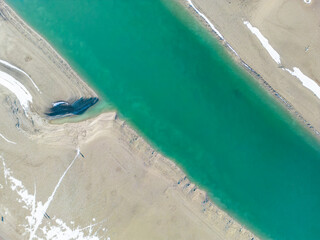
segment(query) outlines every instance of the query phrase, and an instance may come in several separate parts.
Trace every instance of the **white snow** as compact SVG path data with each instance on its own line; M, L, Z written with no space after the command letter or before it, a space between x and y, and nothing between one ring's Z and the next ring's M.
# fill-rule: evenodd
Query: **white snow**
M67 102L63 101L57 101L59 102L52 103L53 107L63 104L67 104Z
M21 181L17 179L12 176L12 171L8 168L6 167L5 160L1 155L0 157L2 160L4 171L4 175L6 183L6 184L11 183L10 187L12 191L16 191L20 198L18 201L21 203L23 202L25 204L24 207L25 208L29 208L29 207L34 201L34 196L30 195L23 185Z
M267 50L269 54L277 64L281 64L280 56L273 48L269 43L268 39L263 36L258 28L252 26L248 21L244 21L244 23L254 35L256 35L263 47Z
M320 99L320 86L313 80L304 74L302 72L299 68L293 66L293 70L291 70L287 68L282 68L300 80L304 86L310 90ZM244 21L244 23L249 29L253 34L255 34L262 44L266 49L269 53L272 58L279 64L281 64L280 56L273 48L269 43L267 39L262 35L258 28L252 27L252 26L248 21Z
M25 111L27 111L29 107L29 103L32 102L32 96L28 90L18 81L10 75L4 72L0 71L0 85L2 85L16 95L21 105Z
M54 190L51 195L45 203L40 209L39 207L39 211L36 212L35 217L36 215L35 220L36 220L30 235L30 238L28 239L32 240L38 228L41 224L45 214L53 199L53 198L61 183L66 174L69 170L79 155L80 154L80 150L78 147L77 152L77 153L73 160L60 178Z
M284 69L287 71L292 75L296 77L302 82L303 86L304 86L310 90L320 99L320 86L313 80L304 74L303 74L299 68L295 67L293 67L293 71L292 71L288 69Z
M80 149L77 149L77 152L73 160L60 178L54 190L44 205L41 201L37 202L36 199L36 185L33 196L30 194L21 181L13 177L13 173L10 169L6 167L5 160L1 155L0 159L2 159L5 180L7 185L15 192L19 195L18 202L24 204L23 208L29 210L31 215L26 217L27 224L22 226L26 227L25 228L25 234L31 233L30 234L29 240L68 240L72 239L91 240L96 240L103 239L98 237L98 230L94 231L94 227L104 221L98 222L100 223L91 224L86 227L82 228L79 226L70 228L64 221L55 217L50 218L53 221L47 221L45 225L41 228L38 227L41 226L44 215L50 204L63 179L75 161L78 157L80 153ZM38 229L41 231L45 238L39 237L36 233ZM107 237L106 240L111 238Z
M37 90L37 91L41 93L38 87L34 82L30 76L25 72L19 68L11 64L10 63L0 59L0 63L1 63L7 66L20 72L27 76L28 78L32 83Z
M224 38L223 36L215 27L210 21L203 13L198 10L192 2L191 0L187 0L187 1L192 8L207 22L212 30L223 40Z
M307 4L309 4L313 1L309 0L305 0L303 1Z
M237 52L233 49L229 43L226 43L226 46L237 56L239 56Z
M43 231L42 232L46 237L46 239L53 240L68 240L72 239L87 240L100 240L100 238L95 234L97 233L93 233L93 229L94 225L89 225L88 227L80 229L79 225L76 229L72 228L72 229L65 224L61 219L54 219L56 218L52 219L56 221L53 222L57 225L55 226L51 226L47 227L45 226L39 230ZM89 233L87 234L83 233L85 229Z
M0 137L2 138L7 142L13 144L17 144L15 142L8 140L5 136L0 133Z

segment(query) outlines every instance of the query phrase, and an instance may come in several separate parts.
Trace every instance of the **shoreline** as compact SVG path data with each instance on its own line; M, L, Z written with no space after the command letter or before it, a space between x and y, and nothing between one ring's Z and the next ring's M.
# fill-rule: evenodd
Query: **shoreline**
M266 80L253 68L248 63L243 60L240 56L223 36L216 28L205 14L204 14L197 9L192 0L177 0L184 6L185 6L190 13L197 18L204 27L208 28L215 38L226 48L227 52L239 66L255 79L258 80L259 84L282 106L296 119L297 119L301 126L314 136L316 140L320 142L320 133L298 110L283 96ZM49 58L53 57L52 60L70 79L75 78L77 79L77 84L82 83L85 87L93 92L93 96L98 96L98 94L76 73L65 59L52 47L48 41L33 29L25 22L18 15L4 0L0 4L4 4L4 8L8 11L9 15L17 22L13 23L20 32L21 29L21 34L25 35L31 41L42 50L44 54L48 54ZM15 15L12 17L11 14Z
M144 159L145 164L149 167L153 167L157 170L164 176L169 172L171 177L169 181L175 180L174 188L180 193L188 204L193 204L203 211L199 216L206 215L206 221L211 224L214 222L214 228L218 228L217 232L227 231L227 234L233 234L239 239L259 239L237 222L208 199L205 192L198 189L196 185L190 182L181 169L174 162L158 153L141 137L137 133L135 130L130 127L123 121L118 119L115 114L110 121L112 125L117 125L123 135L122 140L135 152ZM69 78L73 85L78 87L85 92L97 96L95 92L78 76L67 62L52 48L48 42L26 24L5 2L0 2L0 14L5 18L23 35L36 47ZM93 119L89 119L78 123L67 123L61 125L67 129L72 126L85 126L89 124L91 127L94 122L98 123L98 119L110 118L110 113L103 113ZM53 125L44 123L45 127L44 132L31 138L40 140L42 135L60 127ZM79 139L74 143L79 145ZM221 236L216 239L222 239L225 237ZM92 138L98 133L92 134ZM233 235L229 235L231 240Z
M84 81L81 78L72 68L69 64L50 44L47 40L36 31L29 26L7 3L3 0L0 0L0 15L8 20L12 20L9 22L16 27L15 28L38 48L66 75L70 79L74 79L76 80L75 84L79 84L82 88L90 89L91 93L95 96L97 95L92 88L90 88L88 84ZM4 8L7 12L2 12Z
M219 31L205 14L199 10L195 4L190 0L177 0L181 5L186 8L188 12L192 15L206 28L207 28L212 35L226 50L226 51L240 68L253 77L266 92L284 108L284 111L288 111L291 116L299 122L300 126L313 136L320 143L320 131L313 126L310 122L306 120L304 116L283 96L266 80L253 68L246 62L242 58Z

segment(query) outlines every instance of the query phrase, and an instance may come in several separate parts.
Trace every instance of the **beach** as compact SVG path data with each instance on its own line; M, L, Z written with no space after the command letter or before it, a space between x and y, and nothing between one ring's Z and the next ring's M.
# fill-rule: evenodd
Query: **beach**
M156 151L141 137L113 112L104 113L94 118L77 123L53 124L43 114L53 102L88 97L97 97L96 93L84 82L46 41L22 21L8 5L1 0L0 5L0 67L1 99L0 150L0 214L2 218L0 225L0 239L163 239L259 239L229 216L208 199L207 194L192 183L179 167Z
M266 89L271 94L277 99L312 133L319 138L320 121L320 95L319 64L318 55L320 51L320 47L316 40L320 34L317 20L319 16L319 3L315 1L294 0L270 1L229 1L187 0L189 1L179 1L198 17L229 51L233 55L234 59L255 77Z

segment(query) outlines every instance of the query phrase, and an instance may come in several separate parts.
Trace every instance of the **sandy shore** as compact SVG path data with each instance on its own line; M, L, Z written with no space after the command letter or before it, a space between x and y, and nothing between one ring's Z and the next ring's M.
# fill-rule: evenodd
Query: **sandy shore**
M307 2L302 0L271 0L243 1L227 0L223 1L199 0L181 0L180 2L184 5L202 21L215 36L229 49L235 60L256 77L263 86L296 117L316 136L320 139L320 74L319 61L320 45L318 41L320 37L320 31L318 22L320 15L320 3L316 1Z
M81 122L58 125L50 124L42 114L54 101L96 96L95 92L89 88L48 43L25 24L4 2L0 1L0 100L0 113L2 117L0 124L0 239L127 239L218 239L257 239L256 237L218 208L208 199L205 192L197 188L173 162L158 153L114 113L105 113L95 118Z

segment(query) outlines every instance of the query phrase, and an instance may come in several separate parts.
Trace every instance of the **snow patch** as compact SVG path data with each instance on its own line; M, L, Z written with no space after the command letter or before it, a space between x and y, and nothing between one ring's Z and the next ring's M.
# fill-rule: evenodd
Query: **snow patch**
M53 198L61 183L66 174L69 170L73 164L75 160L76 160L80 153L80 149L78 147L77 152L77 153L73 160L60 178L54 190L51 195L48 199L46 203L42 206L42 204L41 203L41 208L39 208L35 215L35 219L32 219L36 221L35 222L33 225L33 229L31 230L30 239L31 240L32 240L36 232L41 224L45 214L53 199Z
M282 68L297 78L302 82L303 86L309 89L310 90L320 99L320 86L313 80L304 74L303 74L299 68L293 66L293 70L292 70L286 68ZM248 27L251 32L257 36L261 43L265 48L273 59L279 64L281 64L280 56L273 48L269 43L267 39L262 35L258 28L252 26L248 21L244 21L244 24Z
M0 154L0 158L2 161L4 171L4 175L6 183L11 189L19 195L18 202L24 204L22 207L30 211L31 215L26 217L27 224L23 225L25 228L25 234L30 233L29 240L68 240L72 239L91 240L97 240L102 239L97 235L99 229L94 232L94 227L104 221L98 222L100 223L91 224L86 227L82 228L79 226L70 228L67 224L60 219L55 217L51 218L49 217L51 221L47 221L45 226L38 228L42 223L44 217L48 208L53 198L63 179L75 161L78 157L80 153L80 149L77 149L77 153L73 160L60 178L52 194L44 205L41 201L37 202L36 199L36 184L34 187L34 195L30 194L21 181L13 177L13 173L10 169L6 167L5 160ZM36 233L38 229L44 234L44 238L40 237ZM111 240L108 237L103 239Z
M89 225L88 227L84 228L80 228L79 225L76 229L72 228L72 229L65 224L61 219L57 219L53 218L54 222L57 226L51 226L49 223L49 227L45 226L39 230L43 231L42 232L46 237L46 239L55 240L68 240L72 239L91 240L100 240L96 233L93 232L93 227L96 225ZM87 230L88 234L86 235L83 230Z
M32 83L37 90L37 91L41 93L38 87L34 82L30 76L25 72L19 68L11 64L10 63L0 59L0 63L4 64L2 65L6 65L6 66L16 70L24 74Z
M0 133L0 137L2 138L7 142L13 144L17 144L15 142L8 140L5 136Z
M22 107L25 111L26 113L29 108L29 103L32 103L32 96L28 90L18 81L10 75L4 72L0 71L0 85L2 85L16 95Z
M292 71L289 69L284 69L287 71L292 75L299 79L302 82L303 86L304 86L310 90L320 99L320 86L313 80L304 74L303 74L299 68L295 67L293 67L293 71Z
M191 0L187 0L187 1L189 4L197 13L198 14L207 22L210 27L220 38L220 39L224 40L224 37L223 36L215 27L206 16L207 15L205 15L196 8L194 4L193 4Z
M268 52L269 54L277 64L281 64L280 56L273 48L269 43L268 39L263 36L258 28L252 26L248 21L245 21L243 22L254 35L256 35L260 42L263 46Z
M235 55L239 57L239 56L235 50L233 49L229 43L226 43L226 45Z
M63 101L57 101L59 102L52 103L53 108L54 107L62 104L69 104L67 102Z

